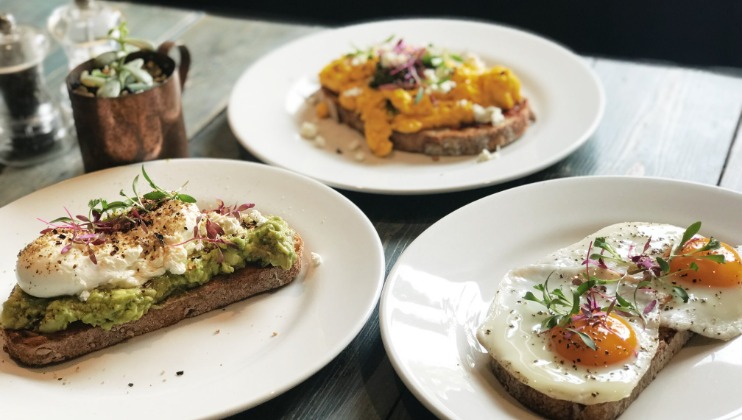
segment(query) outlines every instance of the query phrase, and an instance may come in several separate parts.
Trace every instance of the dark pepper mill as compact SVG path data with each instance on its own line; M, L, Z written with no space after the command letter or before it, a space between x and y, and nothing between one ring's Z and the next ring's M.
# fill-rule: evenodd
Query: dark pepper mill
M16 25L13 16L9 14L0 14L0 163L10 166L27 166L53 158L66 150L71 142L67 135L68 130L58 106L52 98L45 84L42 71L42 63L48 48L48 39L43 33L31 27Z

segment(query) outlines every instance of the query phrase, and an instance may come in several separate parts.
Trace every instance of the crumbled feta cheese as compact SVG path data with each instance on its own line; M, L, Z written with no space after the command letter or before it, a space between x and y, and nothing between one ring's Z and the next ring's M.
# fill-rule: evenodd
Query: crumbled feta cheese
M311 260L313 266L316 267L322 264L323 262L321 255L315 252L311 252L310 254Z
M490 121L489 119L489 115L486 111L485 108L478 104L473 104L472 107L473 115L474 113L474 118L477 123L485 123Z
M486 149L484 149L478 154L476 159L477 163L481 163L486 162L492 159L492 154Z
M447 93L449 92L456 87L456 82L451 80L448 80L443 82L432 86L434 91L437 91L443 93Z
M321 148L325 147L326 143L326 142L325 138L320 135L317 135L314 139L314 145L319 148Z
M497 107L487 107L489 108L487 109L492 108L491 113L491 121L493 126L496 125L505 120L505 118L503 114L501 109Z
M423 77L428 81L431 83L435 83L438 81L438 77L435 70L433 69L425 69L423 72Z
M250 209L247 213L243 213L243 218L247 217L251 220L255 222L257 226L259 226L265 223L268 219L264 216L263 216L261 212L256 209L252 208L254 209Z
M477 123L492 123L493 126L503 121L505 118L500 108L493 106L484 107L478 104L473 104L472 109L474 113L474 118Z
M308 139L314 139L318 133L318 129L316 124L306 121L302 123L300 130L300 134L303 138Z
M79 299L84 302L85 300L86 302L90 295L90 292L87 290L83 290L79 295Z
M490 152L489 150L485 149L484 149L478 154L476 159L477 163L481 163L489 161L494 159L498 159L500 156L500 146L497 146L495 152Z
M356 66L362 65L366 63L368 60L368 55L366 54L359 54L354 56L351 60L351 65Z
M351 88L344 91L342 93L343 96L353 97L358 96L363 92L362 88L361 88L357 86L352 88Z

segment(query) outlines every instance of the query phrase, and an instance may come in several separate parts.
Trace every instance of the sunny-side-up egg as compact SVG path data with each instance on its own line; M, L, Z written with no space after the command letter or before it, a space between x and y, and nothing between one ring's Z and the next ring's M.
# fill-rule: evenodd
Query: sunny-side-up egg
M652 281L651 287L657 290L661 311L660 325L677 330L688 330L715 339L729 340L742 334L742 263L739 255L742 249L723 243L716 250L695 252L708 243L709 238L696 235L686 243L683 249L677 249L687 228L666 224L634 222L616 224L606 227L574 244L551 254L539 262L558 265L579 265L585 260L590 243L601 237L611 246L625 263L606 257L605 264L619 271L637 271L637 266L631 261L632 257L647 255L649 263L656 262L657 256L669 262L669 273L662 273ZM724 255L724 263L705 257L709 255ZM687 295L687 302L683 302L683 296L676 291L676 287L682 288Z
M658 347L659 314L657 306L652 307L653 295L642 290L635 291L635 284L621 280L612 271L591 267L591 274L608 280L607 284L597 287L581 296L580 305L590 305L586 298L592 296L593 308L608 307L617 294L635 304L639 309L635 316L619 315L618 311L589 311L593 318L587 318L583 312L563 327L546 328L541 324L551 315L543 304L525 298L528 291L541 301L544 294L533 286L545 286L550 296L555 297L558 289L570 302L579 282L584 282L586 270L579 263L570 265L536 264L511 270L502 280L485 321L477 331L478 339L496 361L522 382L549 397L586 404L595 404L619 400L629 396L649 367ZM591 348L575 331L588 335L596 348ZM569 311L568 307L560 309Z

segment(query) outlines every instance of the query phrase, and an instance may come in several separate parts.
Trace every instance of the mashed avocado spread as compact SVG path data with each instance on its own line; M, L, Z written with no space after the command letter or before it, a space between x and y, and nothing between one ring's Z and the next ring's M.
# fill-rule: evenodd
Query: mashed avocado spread
M171 296L208 282L216 275L231 273L249 264L268 265L289 269L297 258L294 248L294 233L283 219L271 215L255 225L220 237L220 242L205 242L203 247L188 256L185 273L181 274L166 273L150 279L140 287L115 288L101 287L89 291L84 298L73 295L44 298L31 296L17 285L4 305L0 321L5 329L25 329L48 333L64 330L72 323L79 322L108 330L115 325L138 320L149 310Z

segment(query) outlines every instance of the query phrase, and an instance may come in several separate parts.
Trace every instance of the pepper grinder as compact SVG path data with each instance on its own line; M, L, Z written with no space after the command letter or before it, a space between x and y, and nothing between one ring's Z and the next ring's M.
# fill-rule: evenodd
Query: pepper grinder
M65 124L58 105L54 102L45 84L42 69L42 63L48 50L49 42L44 33L31 26L17 25L11 14L0 14L0 163L10 166L27 166L50 159L66 151L71 142L67 135L69 124Z
M108 32L121 24L123 17L121 12L105 3L92 0L75 0L69 4L58 7L52 12L47 21L47 28L53 38L61 44L68 59L69 70L72 70L80 64L105 52L116 50L118 46L114 41L107 39Z

